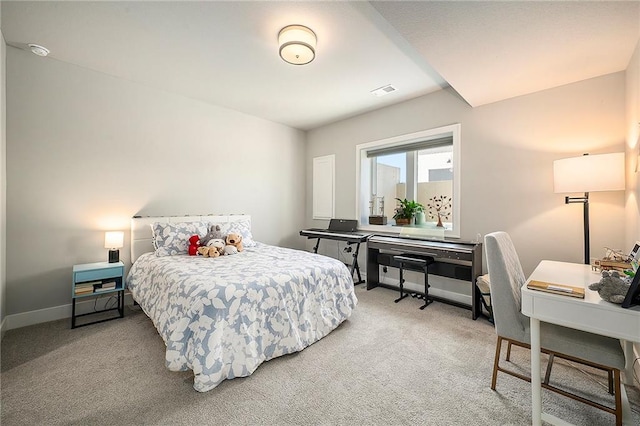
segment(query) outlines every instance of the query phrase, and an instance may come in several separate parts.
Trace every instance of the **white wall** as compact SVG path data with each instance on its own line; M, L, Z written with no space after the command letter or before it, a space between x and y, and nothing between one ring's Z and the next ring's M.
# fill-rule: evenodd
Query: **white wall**
M5 77L6 73L6 44L0 28L0 334L3 334L5 330L4 324L6 315L6 184L7 180L6 175L6 83Z
M626 149L626 202L625 206L626 214L626 227L627 227L625 248L631 248L636 241L640 241L640 173L636 173L636 165L640 171L640 165L637 164L639 159L640 148L639 144L640 140L640 41L639 41L626 71L626 122L627 126Z
M336 216L355 219L355 145L455 123L461 123L461 199L461 239L472 240L478 232L483 235L501 229L510 233L518 250L525 273L529 274L542 258L582 263L583 259L582 205L564 205L564 194L553 194L552 167L555 159L590 153L620 152L624 150L625 132L625 73L621 72L472 109L452 91L444 90L313 130L308 133L306 161L308 165L313 157L336 153ZM626 247L624 235L624 192L591 193L591 245L593 257L603 254L603 247ZM307 171L307 206L311 205L310 176ZM308 215L306 226L323 226Z
M7 315L70 304L71 265L107 260L107 250L103 249L104 229L128 230L130 217L135 214L157 215L219 213L246 213L252 215L254 236L259 241L293 247L304 245L298 234L304 223L305 134L292 128L147 87L13 48L7 46ZM125 248L121 250L121 259L129 263L129 235L125 232Z

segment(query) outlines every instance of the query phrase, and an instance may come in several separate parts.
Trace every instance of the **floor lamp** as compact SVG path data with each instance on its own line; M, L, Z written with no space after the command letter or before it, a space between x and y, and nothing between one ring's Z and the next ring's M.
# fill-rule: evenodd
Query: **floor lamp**
M576 193L583 192L584 196L576 197L565 196L565 204L578 203L583 203L584 231L584 264L590 264L589 211L589 192L625 190L624 153L613 153L611 154L589 155L562 159L554 161L554 193Z

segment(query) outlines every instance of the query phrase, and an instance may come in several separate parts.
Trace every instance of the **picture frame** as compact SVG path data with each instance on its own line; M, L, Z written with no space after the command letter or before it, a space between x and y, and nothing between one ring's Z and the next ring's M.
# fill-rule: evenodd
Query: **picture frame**
M640 274L638 270L632 280L631 285L629 289L621 306L623 308L629 308L633 306L640 305Z
M629 262L637 261L640 253L640 241L637 241L628 256L629 258Z

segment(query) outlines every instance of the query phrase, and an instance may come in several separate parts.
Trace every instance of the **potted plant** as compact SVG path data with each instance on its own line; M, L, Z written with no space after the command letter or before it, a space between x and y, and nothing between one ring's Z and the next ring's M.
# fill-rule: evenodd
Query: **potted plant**
M396 198L400 205L395 209L395 213L393 217L396 221L396 225L406 225L410 224L412 220L418 212L424 211L424 206L421 204L413 200L407 200L406 198L403 200Z

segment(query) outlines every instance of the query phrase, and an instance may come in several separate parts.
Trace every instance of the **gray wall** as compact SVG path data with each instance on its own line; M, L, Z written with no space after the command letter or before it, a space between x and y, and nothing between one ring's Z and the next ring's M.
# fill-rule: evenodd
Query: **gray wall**
M254 236L259 241L293 247L303 245L298 233L304 223L305 134L292 128L147 87L13 48L7 46L7 315L70 304L71 268L74 264L107 260L107 250L103 249L104 230L128 230L131 216L135 214L157 215L219 213L244 213L252 215ZM120 258L129 263L129 236L127 232Z
M583 259L582 205L564 205L564 194L553 193L553 160L586 153L624 152L625 130L625 72L613 74L472 109L451 90L441 91L313 130L308 133L307 154L307 211L311 212L311 164L314 157L336 153L336 216L348 218L355 218L355 145L455 123L461 123L461 239L472 240L478 232L483 235L496 230L504 230L510 233L518 250L525 272L529 274L541 259L551 259L581 263ZM592 256L602 256L604 246L626 249L624 234L624 191L591 194L591 238ZM321 225L307 214L307 226Z

